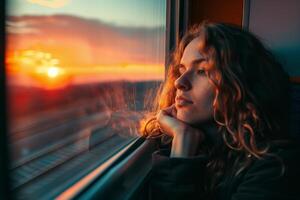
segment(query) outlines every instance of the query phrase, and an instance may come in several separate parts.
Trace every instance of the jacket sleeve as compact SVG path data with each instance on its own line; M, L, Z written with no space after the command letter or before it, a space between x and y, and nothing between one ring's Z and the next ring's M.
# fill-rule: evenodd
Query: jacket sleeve
M202 155L186 158L169 158L170 150L166 149L167 150L159 150L153 153L152 158L152 173L149 186L149 199L157 200L162 199L166 200L169 199L175 200L186 199L200 199L203 194L203 175L207 161L206 156Z
M245 175L235 192L234 191L232 195L231 200L281 200L300 199L299 186L300 177L299 162L298 155L299 157L299 152L290 152L285 155L281 155L281 161L275 158L270 158L261 160L257 160L254 164Z

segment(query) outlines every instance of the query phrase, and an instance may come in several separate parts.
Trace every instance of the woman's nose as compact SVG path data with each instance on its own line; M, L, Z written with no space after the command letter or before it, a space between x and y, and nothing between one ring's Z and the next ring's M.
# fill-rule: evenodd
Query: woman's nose
M179 78L175 80L174 84L176 89L187 91L187 90L191 89L191 85L192 87L191 83L188 78L185 74L182 74Z

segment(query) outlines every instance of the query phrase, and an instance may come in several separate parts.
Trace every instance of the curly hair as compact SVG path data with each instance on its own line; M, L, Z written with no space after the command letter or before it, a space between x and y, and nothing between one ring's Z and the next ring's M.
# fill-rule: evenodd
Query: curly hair
M217 181L224 173L230 162L238 165L237 174L247 167L251 162L255 158L259 159L268 154L270 142L274 140L279 140L287 138L288 129L289 83L288 75L286 74L281 65L259 39L251 33L236 26L228 24L202 22L204 23L193 27L185 34L172 55L171 63L168 67L167 77L160 90L152 115L143 121L141 131L145 137L157 137L165 135L160 132L155 116L158 110L162 109L174 104L176 89L173 82L180 76L177 66L180 62L184 49L194 38L199 37L204 43L204 47L201 51L211 56L214 61L216 70L207 74L210 81L214 85L215 94L213 105L213 118L218 127L218 131L223 139L221 145L210 148L207 153L213 158L207 165L214 177L210 181L213 187Z

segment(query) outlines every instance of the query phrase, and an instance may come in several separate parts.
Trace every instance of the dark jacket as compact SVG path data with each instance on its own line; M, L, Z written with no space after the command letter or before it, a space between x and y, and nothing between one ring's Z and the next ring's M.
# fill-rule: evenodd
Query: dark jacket
M280 176L282 168L280 162L275 157L269 157L262 159L255 159L253 163L245 170L237 176L223 177L220 183L217 191L215 195L217 200L286 200L291 199L300 200L300 152L299 143L288 143L284 144L273 144L272 148L272 152L280 157L284 163L285 169L284 175ZM162 199L166 200L170 199L174 200L185 199L183 200L202 199L208 199L204 195L204 182L203 178L206 172L206 165L208 161L207 157L203 155L187 158L169 158L170 149L161 149L153 153L152 157L153 161L152 173L149 184L149 199L154 200Z

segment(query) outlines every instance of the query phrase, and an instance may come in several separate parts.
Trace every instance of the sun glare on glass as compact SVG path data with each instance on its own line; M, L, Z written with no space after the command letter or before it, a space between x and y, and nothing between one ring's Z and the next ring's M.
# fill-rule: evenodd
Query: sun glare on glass
M58 73L59 73L59 69L56 67L50 67L48 70L47 75L48 73L48 77L53 78L57 77Z

